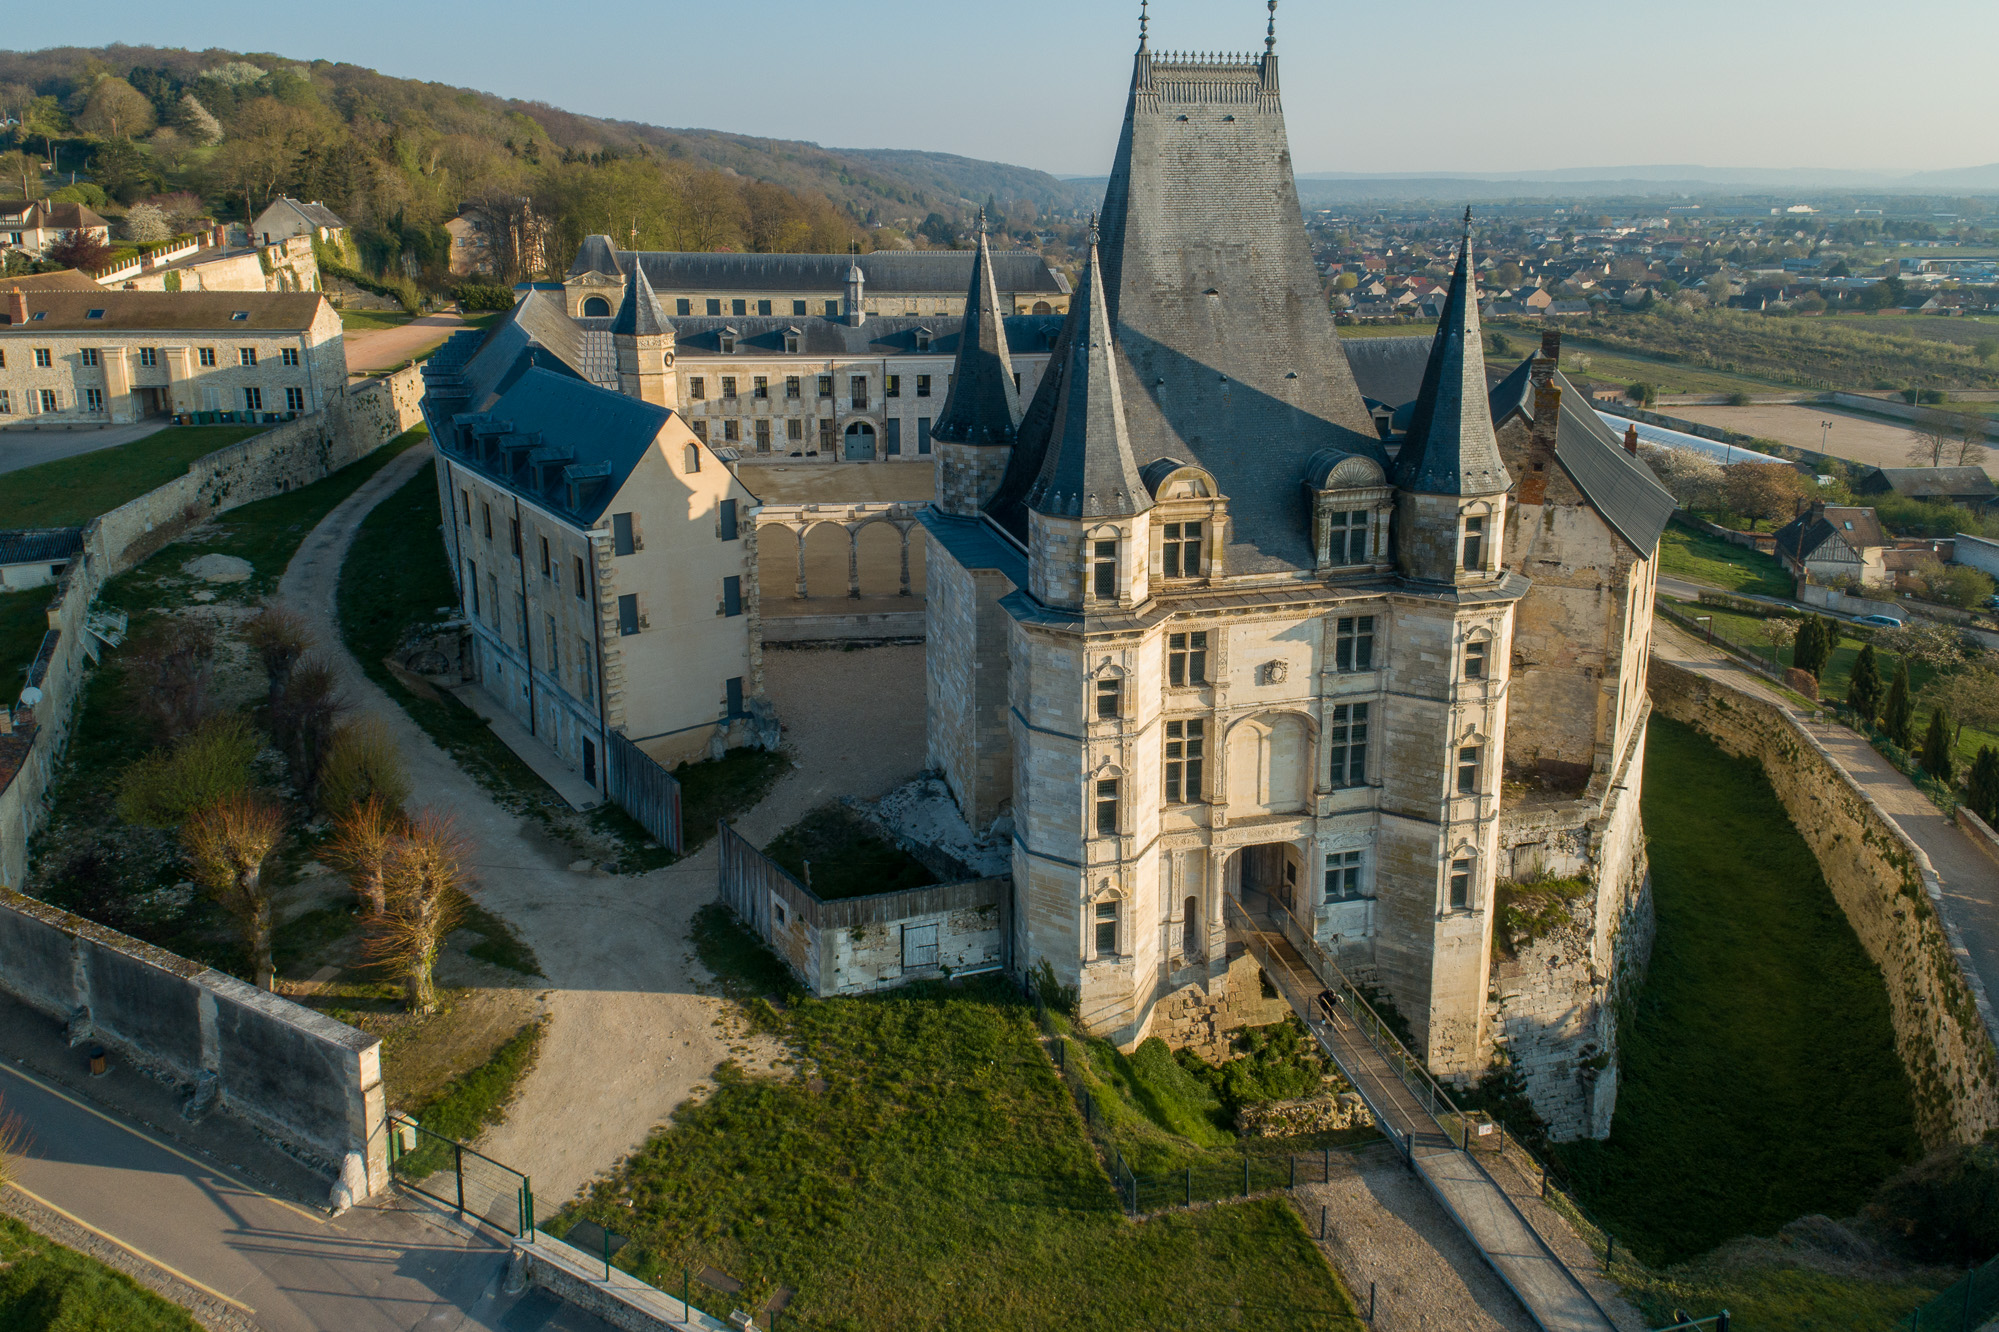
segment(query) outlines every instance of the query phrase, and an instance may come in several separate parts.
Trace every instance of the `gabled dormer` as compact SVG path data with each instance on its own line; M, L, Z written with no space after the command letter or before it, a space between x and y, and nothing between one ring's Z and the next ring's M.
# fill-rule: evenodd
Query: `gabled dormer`
M1160 458L1146 465L1140 475L1154 506L1150 516L1149 571L1154 594L1204 585L1223 576L1223 553L1227 544L1227 503L1211 472L1173 458Z
M1325 449L1312 458L1303 484L1311 498L1317 571L1322 575L1336 575L1385 568L1391 561L1388 536L1396 493L1382 467L1372 457Z

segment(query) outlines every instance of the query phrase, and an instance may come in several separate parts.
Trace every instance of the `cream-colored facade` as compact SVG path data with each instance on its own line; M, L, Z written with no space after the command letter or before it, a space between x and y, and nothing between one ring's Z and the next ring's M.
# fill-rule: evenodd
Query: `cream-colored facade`
M6 320L0 324L0 425L118 424L160 415L231 413L235 419L261 421L317 412L347 381L339 314L317 293L6 292Z

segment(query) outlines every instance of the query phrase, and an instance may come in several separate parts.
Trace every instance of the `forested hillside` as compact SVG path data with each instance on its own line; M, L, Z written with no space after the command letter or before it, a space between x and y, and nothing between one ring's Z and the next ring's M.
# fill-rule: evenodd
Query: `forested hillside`
M827 150L811 144L602 120L471 90L387 76L353 65L249 53L112 46L0 53L0 118L20 121L0 147L27 151L0 159L0 193L42 192L78 173L102 190L111 213L140 200L177 196L183 221L195 200L214 218L243 221L279 193L324 201L351 224L368 267L437 277L449 252L442 224L465 210L487 220L505 279L559 275L584 235L601 231L646 248L818 251L960 244L977 207L992 204L996 222L1028 237L1054 213L1069 221L1084 201L1076 189L1042 173L940 154ZM55 178L33 179L37 163L53 163Z

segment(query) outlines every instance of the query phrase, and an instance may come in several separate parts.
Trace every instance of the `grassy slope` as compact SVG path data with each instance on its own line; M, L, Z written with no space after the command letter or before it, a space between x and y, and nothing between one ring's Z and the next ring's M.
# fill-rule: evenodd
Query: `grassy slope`
M132 443L66 458L10 473L0 491L0 528L79 526L99 515L184 474L195 459L262 432L264 426L172 426Z
M1706 533L1676 524L1669 524L1661 537L1660 569L1663 574L1706 584L1734 592L1787 598L1795 594L1795 583L1775 558L1735 545Z
M723 1069L708 1100L687 1106L579 1209L581 1215L632 1238L619 1263L676 1290L684 1268L712 1264L748 1284L732 1298L695 1286L695 1304L756 1309L780 1283L798 1291L788 1315L809 1328L1352 1328L1351 1304L1288 1205L1276 1199L1175 1213L1135 1224L1124 1219L1068 1095L1039 1045L1033 1011L1003 982L978 981L962 986L912 986L870 999L792 1000L783 1012L753 1001L753 1015L802 1056L795 1075L751 1078ZM782 982L782 971L736 927L712 915L696 928L702 956L739 993Z
M1850 1215L1886 1176L1917 1157L1910 1086L1894 1051L1885 988L1822 879L1817 865L1755 761L1730 758L1690 728L1655 716L1648 745L1643 814L1649 836L1658 932L1647 978L1621 1020L1623 1080L1611 1137L1561 1148L1589 1206L1652 1263L1685 1260L1741 1233L1766 1234L1804 1214Z
M198 1326L186 1311L139 1286L128 1277L84 1255L51 1242L10 1217L0 1216L0 1332L185 1332L195 1332Z

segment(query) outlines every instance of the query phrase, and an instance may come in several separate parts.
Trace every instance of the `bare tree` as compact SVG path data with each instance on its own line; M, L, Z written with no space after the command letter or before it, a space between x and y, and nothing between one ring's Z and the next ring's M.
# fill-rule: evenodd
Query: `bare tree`
M337 681L329 664L316 658L306 658L292 667L281 694L269 712L272 733L286 752L294 781L301 792L310 795L316 791L320 771L339 717L348 705L338 692Z
M1912 467L1938 467L1946 465L1947 460L1955 454L1963 433L1955 415L1941 410L1927 409L1921 411L1907 431L1906 459Z
M294 668L300 659L314 644L301 615L268 601L259 612L244 625L245 638L257 653L267 675L269 703L275 709L284 695Z
M1937 676L1921 692L1919 699L1923 708L1941 708L1953 726L1952 747L1956 746L1966 725L1990 733L1999 733L1999 670L1995 670L1990 654L1982 654L1980 659L1971 662L1961 669Z
M385 911L385 870L395 843L407 825L400 810L378 796L370 795L335 821L334 838L319 852L323 861L344 873L365 907L375 916Z
M463 864L468 851L450 819L429 810L417 815L393 846L384 866L385 909L371 920L363 950L375 965L402 978L409 1011L425 1015L436 1009L434 964L446 938L462 915L461 897L469 878Z
M240 793L194 815L182 828L182 843L197 880L237 919L251 956L255 985L268 991L273 988L274 966L272 958L270 901L262 876L263 865L284 834L284 814L274 803L255 795Z
M33 188L39 184L41 174L39 160L27 152L16 149L0 154L0 178L4 178L9 184L18 184L23 199L33 198Z
M149 619L125 650L122 667L134 708L154 723L158 739L167 743L195 730L209 713L208 691L216 650L215 631L208 621L162 614Z

